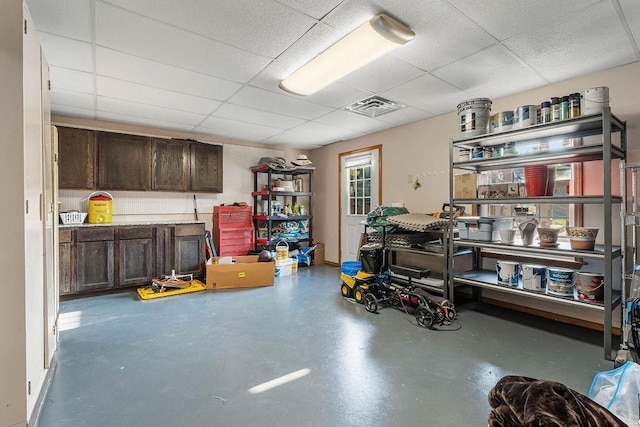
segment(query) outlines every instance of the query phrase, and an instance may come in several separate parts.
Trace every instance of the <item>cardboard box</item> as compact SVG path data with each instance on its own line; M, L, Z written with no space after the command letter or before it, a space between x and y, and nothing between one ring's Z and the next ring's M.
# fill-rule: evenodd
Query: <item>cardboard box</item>
M258 256L236 256L232 258L236 263L228 264L218 264L219 257L214 257L207 262L206 269L206 285L207 289L223 289L252 287L269 286L273 286L275 274L275 262L258 262Z
M314 265L323 265L325 262L325 247L324 243L317 243L315 248L313 252Z
M477 198L477 174L472 173L470 174L456 175L454 178L454 187L455 191L454 198Z

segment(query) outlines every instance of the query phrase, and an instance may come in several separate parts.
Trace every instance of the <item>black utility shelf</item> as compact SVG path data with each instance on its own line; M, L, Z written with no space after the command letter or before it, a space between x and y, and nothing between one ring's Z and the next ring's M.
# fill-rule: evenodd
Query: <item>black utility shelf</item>
M299 167L282 169L275 169L267 165L252 167L254 182L254 190L251 194L253 198L253 221L256 234L256 250L267 248L273 250L279 239L273 236L273 229L276 224L288 221L308 221L308 238L295 239L291 238L286 239L288 243L303 243L311 246L313 242L313 178L314 168ZM272 189L273 178L283 178L302 177L307 179L304 185L308 187L308 191L277 191ZM296 204L300 201L304 201L305 211L304 215L299 214L277 215L271 214L271 208L270 204L272 200L280 200L284 206L284 200ZM269 215L259 211L263 197L269 201ZM262 238L259 234L259 228L267 228L267 236ZM267 189L263 189L259 186L266 180Z
M597 246L591 251L571 250L569 242L561 241L557 247L524 246L517 240L515 244L503 244L496 242L457 240L449 242L450 247L467 248L473 250L473 270L451 275L451 289L461 285L474 286L474 296L479 300L483 289L488 289L515 294L534 299L573 305L602 312L603 328L603 346L605 358L610 360L612 352L613 308L621 302L621 293L612 288L619 288L617 275L624 275L624 245L613 245L613 209L615 204L624 209L626 190L614 195L612 185L612 159L619 159L624 164L627 148L626 123L611 113L610 107L603 107L601 113L535 125L503 132L487 134L464 139L450 140L450 205L473 205L481 209L485 205L529 205L562 204L590 205L601 207L600 234L603 244ZM463 170L477 173L536 165L591 162L602 161L603 175L603 192L597 195L570 195L508 198L455 198L454 179L456 170ZM482 258L490 252L513 259L527 259L533 256L539 259L538 264L553 263L559 259L574 261L596 259L603 275L604 302L600 303L585 302L577 299L527 290L522 288L498 284L496 272L483 270L490 267L491 262ZM455 161L459 158L458 150L497 146L510 143L517 150L521 147L528 147L530 151L496 157ZM579 146L585 141L577 140L561 148L546 149L555 142L588 136L601 136L597 142ZM452 269L454 257L449 255L448 268ZM451 219L449 225L452 235L456 224ZM619 138L614 142L612 136L618 132ZM620 272L613 268L614 263L620 266Z

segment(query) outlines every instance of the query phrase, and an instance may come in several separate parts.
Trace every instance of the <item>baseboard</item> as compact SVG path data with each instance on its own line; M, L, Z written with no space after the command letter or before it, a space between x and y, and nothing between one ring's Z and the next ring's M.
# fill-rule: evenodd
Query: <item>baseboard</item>
M339 267L339 263L334 262L330 261L326 261L326 259L324 264L329 265L335 267Z
M44 381L28 423L27 426L32 427L30 426L37 427L39 424L40 418L46 397L51 386L54 374L57 367L57 349L52 358L49 368L45 377Z
M604 325L599 323L576 318L542 310L503 301L484 297L482 297L482 302L487 304L522 312L529 314L578 326L599 331L604 331ZM621 331L619 327L613 327L611 332L615 335L620 335Z

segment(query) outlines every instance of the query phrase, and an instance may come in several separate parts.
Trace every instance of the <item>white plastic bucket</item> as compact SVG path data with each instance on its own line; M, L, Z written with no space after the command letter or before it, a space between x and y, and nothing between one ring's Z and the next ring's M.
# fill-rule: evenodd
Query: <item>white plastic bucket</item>
M490 112L492 101L487 98L475 98L477 99L466 100L457 105L460 130L460 136L466 138L481 135L487 133L489 124Z
M523 264L522 269L522 274L523 288L528 290L541 291L546 289L547 282L546 271L546 267L541 265L527 264Z
M573 296L575 279L576 274L574 270L556 267L549 267L547 270L547 293L562 296Z
M496 266L498 283L504 285L517 286L518 284L520 269L520 264L516 262L508 261L497 261Z
M589 115L602 113L604 107L609 107L609 87L597 87L588 89L583 93L581 110L583 115Z
M526 105L518 107L514 110L513 115L513 129L521 128L529 126L536 124L537 120L537 107L534 105Z
M279 261L285 260L288 258L289 254L289 248L287 242L283 240L281 240L276 244L275 248L276 252L276 260Z

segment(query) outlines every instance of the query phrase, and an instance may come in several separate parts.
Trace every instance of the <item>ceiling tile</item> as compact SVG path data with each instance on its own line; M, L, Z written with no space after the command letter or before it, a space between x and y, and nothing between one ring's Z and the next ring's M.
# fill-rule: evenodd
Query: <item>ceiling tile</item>
M305 120L264 111L228 103L224 103L219 109L218 108L212 116L255 124L267 126L280 129L288 129L302 124Z
M390 127L388 123L380 121L378 118L373 118L367 117L351 112L343 110L338 110L313 120L316 122L361 133L371 133Z
M267 57L258 55L196 35L186 31L148 19L103 3L97 3L97 44L143 58L238 82L246 82L263 69L271 60Z
M425 74L424 71L392 56L386 55L370 63L346 76L339 81L351 86L375 93L388 90L400 84Z
M580 11L576 13L554 21L532 33L520 35L505 41L504 45L548 80L554 82L565 80L576 76L622 65L638 59L611 2L603 2ZM523 76L517 71L516 74L510 74L513 87L508 89L512 92L526 89L519 81ZM549 45L549 40L553 41L553 49Z
M326 144L349 139L363 135L363 133L348 130L326 125L325 124L309 121L295 128L285 131L278 135L269 139L269 141L293 144Z
M279 94L249 86L243 88L229 100L229 102L248 107L253 107L260 110L269 111L288 116L296 117L302 119L310 120L330 112L330 108L314 104L310 102L295 98L291 95Z
M51 103L61 105L91 110L95 108L95 97L93 94L89 94L57 89L52 89L50 93L51 99Z
M123 80L127 80L147 86L155 87L216 100L225 100L235 93L240 88L242 84L192 71L144 59L105 48L99 47L96 53L96 66L98 74Z
M37 29L41 31L82 41L89 42L93 41L91 2L84 0L70 0L62 1L40 0L26 0L27 5Z
M278 0L282 3L307 15L319 20L323 17L344 0Z
M434 71L433 75L440 78L472 95L472 98L479 97L497 98L548 84L542 77L525 65L500 45L495 45L478 53ZM448 111L456 110L456 105L452 105ZM469 99L466 97L459 100Z
M103 112L112 113L145 119L149 119L163 122L187 125L196 126L207 116L203 115L143 104L135 103L134 102L98 96L97 101L98 117Z
M52 89L71 90L75 92L90 93L95 93L94 82L94 74L86 72L78 71L52 66L50 68L50 77Z
M81 71L94 72L94 66L92 46L90 43L83 42L62 37L47 33L39 33L43 51L50 66L54 66Z
M102 76L98 76L97 81L97 94L101 96L157 106L172 109L208 115L221 105L221 102L167 90L145 86L133 83Z
M640 3L636 0L618 0L634 39L636 46L640 48Z
M280 129L228 119L215 117L208 117L197 127L208 129L217 135L229 136L241 140L248 140L252 141L261 140L274 136L282 132L282 129Z
M498 40L501 41L519 34L538 32L544 33L550 18L562 20L564 16L574 14L583 8L596 3L601 0L565 0L561 1L553 0L520 1L504 0L485 0L481 2L474 0L448 0L459 10ZM556 43L554 39L548 37L546 45ZM570 32L564 35L573 37Z
M397 87L389 91L384 92L380 95L391 100L408 106L412 106L420 110L436 115L455 110L458 103L463 99L474 98L467 92L463 91L452 85L442 80L431 75L425 75ZM380 116L382 121L384 116Z
M190 132L194 126L160 120L149 119L137 117L133 117L126 114L121 114L101 111L97 113L96 119L117 123L123 123L130 124L153 127L153 128L166 129L186 132Z
M109 2L139 14L183 29L249 52L274 58L285 50L315 24L316 20L307 15L273 0L195 1L187 7L181 2L149 0L106 0Z
M431 114L413 107L405 107L403 109L391 112L378 117L378 120L390 123L396 125L402 125L425 119L426 118L434 116Z
M345 83L336 82L311 95L303 97L298 97L295 95L290 95L304 100L329 107L336 108L343 108L356 102L360 101L373 95L373 93L344 84Z

